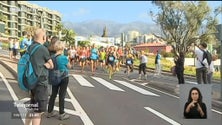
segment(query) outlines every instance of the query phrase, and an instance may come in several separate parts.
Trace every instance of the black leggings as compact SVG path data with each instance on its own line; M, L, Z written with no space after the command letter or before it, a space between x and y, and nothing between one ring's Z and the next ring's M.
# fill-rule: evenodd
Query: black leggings
M146 63L141 63L139 66L139 73L140 75L142 70L145 76L146 74Z
M176 72L178 80L179 85L180 84L184 84L185 83L184 78L184 70L177 70Z
M56 86L52 86L52 93L49 100L48 111L49 113L53 111L55 102L55 100L57 96L58 90L59 92L59 114L63 114L64 112L64 106L66 93L68 85L69 79L69 77L67 77L63 79L60 84Z

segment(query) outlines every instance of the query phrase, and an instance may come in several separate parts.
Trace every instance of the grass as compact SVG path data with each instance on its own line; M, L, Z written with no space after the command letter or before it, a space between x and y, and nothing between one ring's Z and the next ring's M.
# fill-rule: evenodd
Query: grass
M162 58L161 61L162 66L162 70L168 71L172 70L171 69L175 64L172 62L164 58ZM196 74L196 68L193 66L185 66L184 69L185 67L184 74L186 75L190 75L195 76ZM155 56L148 56L148 62L147 67L150 68L155 68ZM213 80L214 79L220 80L220 72L214 72L213 76ZM140 60L136 59L135 58L134 65L138 66L139 65L139 61Z

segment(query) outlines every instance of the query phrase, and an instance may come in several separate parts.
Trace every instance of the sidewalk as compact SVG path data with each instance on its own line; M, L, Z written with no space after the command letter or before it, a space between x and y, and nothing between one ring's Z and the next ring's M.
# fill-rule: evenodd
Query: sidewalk
M174 93L179 94L174 90L178 90L177 85L178 85L177 82L169 82L171 83L163 82L157 82L159 81L155 80L156 78L158 79L162 77L154 77L150 74L153 72L148 72L148 79L152 77L153 79L150 81L144 81L140 82L140 84L143 83L144 83L143 85L149 84L149 85L163 89L170 92L170 93ZM13 60L8 58L8 56L2 55L0 55L0 64L1 64L10 71L11 71L14 77L17 78L17 61L19 60L15 59ZM222 107L222 102L220 98L220 91L216 91L212 86L212 105L221 109ZM128 80L136 79L138 76L138 74L136 70L134 70L133 74L132 72L129 79ZM115 73L122 76L126 76L123 71L124 68L122 68L121 72ZM166 76L170 76L172 74L166 73L162 73L162 75ZM103 73L105 72L98 70L98 74ZM135 83L137 83L139 84L138 82Z

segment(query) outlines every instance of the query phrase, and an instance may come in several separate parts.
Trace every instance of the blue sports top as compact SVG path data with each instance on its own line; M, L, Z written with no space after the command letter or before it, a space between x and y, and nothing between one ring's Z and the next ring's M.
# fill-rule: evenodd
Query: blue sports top
M93 59L98 59L97 49L93 48L92 50L91 48L91 54L90 58Z
M67 65L68 64L68 60L67 56L63 55L61 55L57 57L57 64L58 68L60 71L64 71L69 72Z

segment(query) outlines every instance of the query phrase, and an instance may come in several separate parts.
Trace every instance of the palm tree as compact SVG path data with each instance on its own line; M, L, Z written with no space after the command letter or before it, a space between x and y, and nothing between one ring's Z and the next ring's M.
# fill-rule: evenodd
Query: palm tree
M64 33L64 37L62 37L62 41L64 41L70 45L74 45L75 43L75 38L74 38L76 34L74 34L76 33L72 30L65 29L61 32Z
M64 27L62 23L58 23L55 27L56 32L57 30L57 34L59 37L60 40L62 36L61 37L62 30L63 32Z

